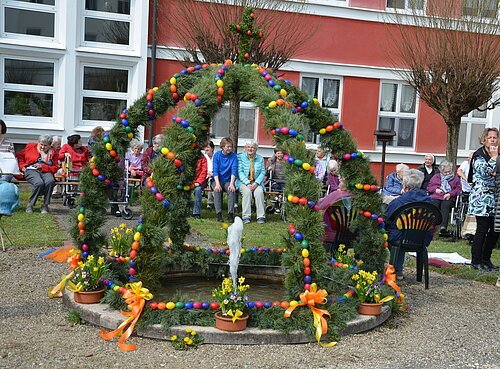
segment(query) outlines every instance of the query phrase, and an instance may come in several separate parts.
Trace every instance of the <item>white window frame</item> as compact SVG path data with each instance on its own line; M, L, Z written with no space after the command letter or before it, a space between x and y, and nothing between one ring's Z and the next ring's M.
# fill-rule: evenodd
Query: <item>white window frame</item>
M339 84L338 107L336 108L327 108L332 115L332 117L336 116L339 122L341 119L341 112L343 89L343 77L336 75L316 74L302 73L300 77L300 87L303 91L303 78L314 78L318 79L318 96L316 97L321 105L323 98L323 87L325 79L338 80ZM317 133L315 137L314 141L310 141L310 137L306 137L306 142L313 143L319 143L319 134ZM311 98L315 98L312 95Z
M58 3L62 0L55 0L55 5L49 5L11 0L0 0L0 23L1 27L0 32L0 37L6 39L21 40L31 42L40 40L42 42L49 42L53 43L58 41L58 31L59 23L58 17L60 12ZM50 13L54 14L54 37L42 36L27 34L23 34L7 32L5 30L5 8L13 8L17 9L43 13Z
M78 127L87 126L91 126L93 127L97 125L106 126L111 126L118 117L118 115L111 121L89 120L83 120L83 102L85 97L107 99L126 100L127 102L126 106L128 107L131 101L132 85L132 80L134 77L134 70L133 66L121 65L103 64L90 61L81 61L79 64L80 88L80 94L76 97L79 99L77 105L79 109L78 115L79 121ZM128 75L127 92L117 92L98 90L84 90L84 67L100 68L122 70L128 70Z
M50 59L32 58L15 55L0 55L0 109L1 115L8 118L12 127L40 129L40 124L49 124L57 121L58 105L57 86L59 67L59 61L56 59ZM33 85L9 83L5 83L5 59L9 59L38 62L51 63L54 65L53 86L47 86ZM20 115L5 115L4 96L5 90L12 91L27 92L47 94L51 94L53 97L53 109L51 117L32 116Z
M460 133L463 133L463 129L465 126L465 147L458 147L459 153L464 156L467 156L469 152L477 149L480 145L478 140L479 136L475 135L475 138L472 134L473 125L482 125L483 129L490 126L490 123L489 125L491 110L485 110L486 116L484 117L473 117L479 111L475 109L462 117L460 127ZM486 104L482 106L483 109L486 105ZM460 138L458 144L460 146Z
M81 25L80 29L79 42L82 47L111 49L122 50L135 50L136 37L135 26L137 22L134 22L132 15L135 13L136 0L130 0L130 14L123 14L107 12L88 10L85 9L85 1L81 0ZM92 18L102 20L117 21L129 23L129 41L128 45L107 43L94 41L85 41L85 23L86 18Z
M253 138L244 138L238 137L238 145L243 147L246 143L250 143L252 141L256 141L258 136L259 120L259 110L255 103L251 102L241 101L240 104L240 109L253 110L254 112L254 121ZM215 136L215 132L212 132L212 126L211 128L211 132L214 136L214 144L218 144L223 137L221 136ZM229 102L226 102L222 107L229 109Z
M409 84L402 81L386 80L381 80L380 82L377 124L377 129L380 129L380 118L395 118L395 123L394 128L396 135L393 139L392 143L388 144L389 147L400 150L414 150L415 146L417 130L417 122L419 103L418 93L415 91L415 108L413 113L409 113L401 112L401 104L402 86L410 86ZM396 111L381 111L380 106L380 100L382 97L382 92L383 84L390 84L397 85L396 103ZM399 123L400 119L413 119L414 123L413 130L413 141L411 146L397 146L397 139L399 131ZM378 141L376 146L382 146Z

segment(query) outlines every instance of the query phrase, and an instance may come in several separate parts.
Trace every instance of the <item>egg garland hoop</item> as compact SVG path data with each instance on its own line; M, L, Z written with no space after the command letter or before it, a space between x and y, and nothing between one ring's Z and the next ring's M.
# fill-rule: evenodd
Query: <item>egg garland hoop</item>
M148 251L157 252L162 245L151 245L151 235L158 230L154 223L165 216L164 226L183 219L172 213L189 203L189 191L178 192L177 184L180 180L192 182L195 154L208 137L206 122L220 107L228 93L235 84L237 74L242 73L256 80L262 68L254 65L234 65L227 61L223 70L221 65L203 66L188 68L170 79L170 85L163 85L149 92L129 108L123 111L120 119L106 136L106 141L98 142L93 168L85 168L82 177L82 196L80 200L80 211L77 217L79 227L75 237L84 252L88 255L96 251L99 225L95 216L104 210L95 202L93 196L89 196L97 181L104 182L91 173L96 168L108 181L116 183L120 177L112 171L107 172L106 167L116 163L116 156L122 156L140 125L145 125L155 116L160 116L189 93L180 121L166 129L166 137L162 148L175 152L183 165L174 165L172 158L157 160L153 163L154 176L150 182L154 184L143 194L144 214L135 230L134 241L130 257L129 281L144 281L142 276L149 266L146 258ZM279 128L288 118L281 116L284 111L288 116L301 114L317 132L320 127L333 127L332 119L327 110L323 110L310 99L304 98L304 94L290 84L277 80L272 89L266 90L266 85L261 85L259 91L254 93L256 103L264 114L267 127L271 129ZM289 209L290 217L297 226L290 236L288 248L291 252L288 263L298 255L300 264L306 258L309 264L293 275L286 278L291 296L298 296L303 290L308 290L317 276L321 275L321 264L326 259L323 247L316 234L321 225L316 216L316 232L305 225L312 219L304 219L313 212L310 206L303 206L297 211ZM279 147L284 145L294 160L289 172L294 178L307 177L308 182L316 180L310 175L310 168L302 165L307 162L304 142L297 139L295 134L281 134L276 140ZM214 74L217 82L229 75L233 80L223 81L224 94L220 94L221 83L215 83L216 92L200 90L198 94L192 95L197 88L197 78L188 78L205 71ZM287 104L268 105L276 93L289 99L295 99L293 106L304 106L299 112L288 109ZM302 188L284 188L299 199L306 199L306 203L316 198L312 191ZM174 239L173 251L182 251L183 237L188 229L184 229ZM373 183L373 178L357 178L346 172L342 175L356 182ZM338 126L321 136L342 134L345 142L346 132ZM351 144L340 143L349 153L355 151ZM340 147L324 145L341 154ZM301 238L300 246L295 244L297 237ZM176 89L171 89L174 77ZM276 83L280 84L280 90L275 89ZM294 127L289 129L299 131L299 127ZM302 103L311 100L311 104ZM117 155L111 155L113 149ZM96 186L102 192L102 186Z

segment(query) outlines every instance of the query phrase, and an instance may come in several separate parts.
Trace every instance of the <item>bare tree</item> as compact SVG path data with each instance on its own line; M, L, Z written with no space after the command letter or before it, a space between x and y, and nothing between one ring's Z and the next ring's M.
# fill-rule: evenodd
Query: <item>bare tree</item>
M499 0L428 0L425 11L414 8L407 12L395 12L386 23L392 36L388 54L392 56L392 62L398 73L418 91L421 99L442 116L447 126L447 135L446 156L452 163L456 163L461 117L473 110L484 106L488 109L492 109L500 103L496 93L499 89L500 63L500 27Z
M283 1L275 0L213 0L204 2L195 0L181 0L176 2L176 25L173 30L181 41L178 45L183 51L178 52L178 60L193 63L220 63L228 59L235 61L249 60L248 62L263 65L273 70L277 70L293 57L297 57L305 43L314 33L316 28L313 23L311 17L305 16L306 0ZM242 49L241 35L230 29L230 25L241 24L245 10L250 8L255 11L250 28L262 31L257 32L257 36L249 39L247 47ZM237 149L238 135L239 111L240 96L236 93L230 102L230 113L229 134ZM163 19L171 19L171 16L160 14L160 26Z

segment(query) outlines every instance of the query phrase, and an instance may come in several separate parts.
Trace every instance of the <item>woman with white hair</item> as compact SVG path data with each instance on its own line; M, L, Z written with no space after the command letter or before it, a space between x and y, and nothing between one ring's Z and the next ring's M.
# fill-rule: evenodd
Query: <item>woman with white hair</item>
M261 224L265 223L265 209L264 188L263 183L266 172L263 156L257 154L258 144L254 140L245 145L245 151L238 156L238 177L236 182L236 186L242 194L242 217L243 223L249 223L251 220L251 202L253 197L255 201L257 216L257 222Z
M442 216L442 222L440 228L440 236L447 237L451 235L447 229L448 225L450 212L456 201L457 196L461 194L462 190L460 178L454 174L453 167L450 161L444 160L440 163L439 168L440 172L432 177L427 187L427 190L431 198L434 205L440 209Z
M40 211L43 214L50 212L48 206L50 203L52 192L55 182L54 174L58 170L58 165L56 153L51 148L52 139L50 135L41 135L37 142L28 143L25 148L20 151L16 156L18 160L20 170L24 173L25 178L32 187L32 193L30 197L25 211L31 214L39 196L44 196L44 201Z
M401 195L403 191L403 177L405 173L410 169L406 164L400 164L396 165L396 171L390 174L386 178L386 180L382 190L383 202L384 204L388 204L392 201L397 197Z
M143 173L143 177L151 176L152 172L152 168L150 166L152 162L159 154L159 147L162 145L164 137L162 133L157 135L152 138L152 146L147 148L144 152L141 161L141 165Z
M125 159L129 160L128 161L128 169L132 178L141 178L143 174L141 160L142 162L143 152L142 154L143 144L138 139L132 139L129 146L130 150L125 155Z
M433 176L439 173L439 169L436 164L436 160L434 155L429 153L424 155L424 163L420 166L417 169L421 171L424 175L424 178L421 189L427 190L427 185L428 187L429 182Z

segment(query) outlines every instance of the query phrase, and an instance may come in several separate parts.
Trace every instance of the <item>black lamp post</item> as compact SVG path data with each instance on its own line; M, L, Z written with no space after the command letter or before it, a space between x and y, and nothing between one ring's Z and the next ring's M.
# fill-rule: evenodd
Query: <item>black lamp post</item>
M386 147L388 143L392 142L393 138L396 134L396 132L392 130L382 129L378 130L375 130L374 134L376 137L377 141L382 143L382 148L381 169L380 186L383 186L384 182L384 178L385 162Z

